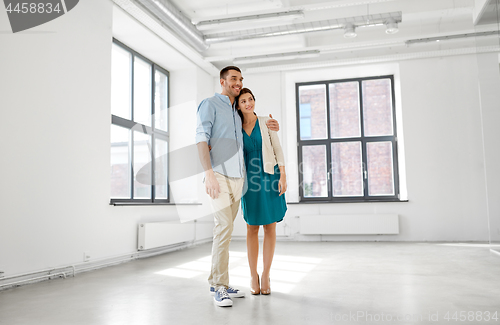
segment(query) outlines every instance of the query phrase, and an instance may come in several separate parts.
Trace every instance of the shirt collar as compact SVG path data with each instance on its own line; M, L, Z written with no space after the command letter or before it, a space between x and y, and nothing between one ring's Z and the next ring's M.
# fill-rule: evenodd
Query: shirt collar
M229 104L234 110L235 108L235 103L231 104L231 102L228 96L217 93L215 93L216 98L217 97L227 104Z

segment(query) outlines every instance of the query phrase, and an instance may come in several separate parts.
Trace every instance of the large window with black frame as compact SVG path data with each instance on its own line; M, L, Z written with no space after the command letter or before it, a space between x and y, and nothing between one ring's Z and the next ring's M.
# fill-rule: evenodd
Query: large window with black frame
M397 142L393 75L375 77L302 83L296 84L296 93L298 129L299 189L300 201L356 202L375 201L399 201L398 165L397 160Z
M169 140L168 117L169 75L167 71L117 40L113 40L112 49L112 85L111 108L111 204L155 204L169 202L168 179L168 152Z

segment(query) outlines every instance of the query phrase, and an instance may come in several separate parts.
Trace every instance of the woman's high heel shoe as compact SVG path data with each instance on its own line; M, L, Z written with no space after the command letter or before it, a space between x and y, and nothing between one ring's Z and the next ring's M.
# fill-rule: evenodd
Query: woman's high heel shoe
M270 284L270 278L268 278L269 286L269 288L267 289L261 289L261 294L264 295L269 295L271 293Z
M250 290L252 295L259 295L261 291L260 290L260 280L259 275L257 276L258 282L258 288L256 289L252 288L253 278L251 278L250 286Z

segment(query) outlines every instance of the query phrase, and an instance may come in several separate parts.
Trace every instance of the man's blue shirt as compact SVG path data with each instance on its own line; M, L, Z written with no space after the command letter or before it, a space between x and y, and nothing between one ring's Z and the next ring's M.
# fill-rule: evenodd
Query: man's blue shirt
M241 119L236 110L232 106L230 101L227 96L215 93L215 95L202 101L198 107L197 115L196 144L203 141L211 145L210 157L213 170L224 175L231 177L244 178L244 172L243 143L242 124Z

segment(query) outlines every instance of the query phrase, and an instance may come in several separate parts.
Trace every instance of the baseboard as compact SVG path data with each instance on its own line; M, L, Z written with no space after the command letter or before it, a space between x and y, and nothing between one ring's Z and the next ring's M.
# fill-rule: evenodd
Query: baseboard
M191 247L211 242L213 238L206 238L200 240L176 244L149 250L135 252L128 254L100 259L73 265L69 265L21 274L4 277L0 277L0 291L49 280L53 280L62 278L73 277L80 273L92 271L107 267L129 262L134 260L156 256Z

